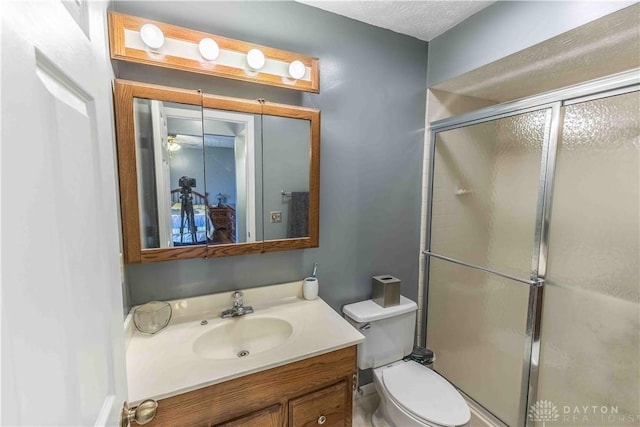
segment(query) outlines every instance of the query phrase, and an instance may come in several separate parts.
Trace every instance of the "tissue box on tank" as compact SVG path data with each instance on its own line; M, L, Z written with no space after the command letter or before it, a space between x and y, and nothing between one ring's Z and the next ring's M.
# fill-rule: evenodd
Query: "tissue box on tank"
M380 306L384 307L397 306L400 302L401 281L399 279L389 275L372 276L373 289L372 294L372 300Z

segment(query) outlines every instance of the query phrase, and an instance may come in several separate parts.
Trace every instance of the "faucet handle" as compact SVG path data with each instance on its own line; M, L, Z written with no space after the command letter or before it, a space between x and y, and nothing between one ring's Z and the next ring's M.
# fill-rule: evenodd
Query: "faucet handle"
M243 292L239 291L235 291L232 295L232 296L234 299L234 306L242 306L243 304Z

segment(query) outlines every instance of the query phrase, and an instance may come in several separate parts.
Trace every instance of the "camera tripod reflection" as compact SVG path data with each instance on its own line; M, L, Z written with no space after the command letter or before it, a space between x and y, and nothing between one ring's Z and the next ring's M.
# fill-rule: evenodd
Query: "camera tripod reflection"
M184 243L184 231L187 230L187 233L191 235L191 243L197 243L197 229L195 222L193 204L192 188L196 186L196 180L187 176L183 176L178 180L178 184L180 187L181 214L180 231L180 243Z

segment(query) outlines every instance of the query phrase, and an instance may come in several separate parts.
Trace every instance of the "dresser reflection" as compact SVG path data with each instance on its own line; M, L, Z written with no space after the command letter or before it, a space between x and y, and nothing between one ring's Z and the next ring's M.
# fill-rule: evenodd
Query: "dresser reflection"
M213 206L209 207L209 214L213 227L213 231L211 235L210 244L227 244L236 243L236 211L234 206L227 204L223 205Z

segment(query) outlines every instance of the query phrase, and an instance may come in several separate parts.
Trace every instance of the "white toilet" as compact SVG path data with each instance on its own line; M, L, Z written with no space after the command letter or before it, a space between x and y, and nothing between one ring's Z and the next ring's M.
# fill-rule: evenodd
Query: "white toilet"
M366 336L365 341L358 345L358 368L363 369L373 368L374 384L380 398L380 404L373 417L372 421L375 427L390 426L398 427L421 426L441 427L446 426L468 426L470 419L470 411L464 399L449 382L432 370L414 361L402 361L403 357L411 353L413 347L417 304L400 295L400 305L384 308L369 300L343 306L343 311L347 320Z

